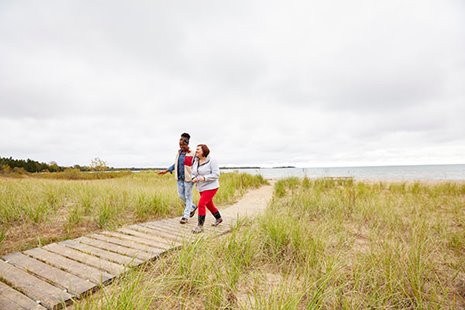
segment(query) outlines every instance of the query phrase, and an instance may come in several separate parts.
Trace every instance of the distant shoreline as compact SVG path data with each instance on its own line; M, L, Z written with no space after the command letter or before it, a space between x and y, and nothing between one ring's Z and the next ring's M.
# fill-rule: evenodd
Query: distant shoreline
M264 167L256 166L246 166L220 167L220 169L225 170L239 170L262 169L330 169L361 168L376 168L393 167L391 168L400 167L421 167L444 166L460 166L465 165L465 163L460 164L414 164L410 165L406 164L400 165L383 165L347 166L320 166L322 167L314 166L309 167L287 166ZM167 167L150 167L146 168L130 167L132 168L124 167L113 167L108 170L123 170L136 171L159 170L165 170Z

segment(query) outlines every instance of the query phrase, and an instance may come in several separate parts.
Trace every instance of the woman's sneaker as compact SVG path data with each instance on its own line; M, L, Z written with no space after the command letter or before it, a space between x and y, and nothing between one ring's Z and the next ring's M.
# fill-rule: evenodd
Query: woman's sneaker
M219 225L219 224L223 222L222 218L217 218L219 219L216 219L215 223L212 223L212 226L216 226L215 227Z
M194 234L203 232L203 226L197 226L193 228L192 231Z
M183 217L182 217L180 221L181 224L185 224L188 223L188 219Z

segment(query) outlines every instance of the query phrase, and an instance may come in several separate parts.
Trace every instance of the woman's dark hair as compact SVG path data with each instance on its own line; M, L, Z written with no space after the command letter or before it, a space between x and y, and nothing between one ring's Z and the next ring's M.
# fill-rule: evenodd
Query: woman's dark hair
M203 156L206 157L209 155L210 151L207 145L205 144L200 144L197 146L200 146L202 150Z

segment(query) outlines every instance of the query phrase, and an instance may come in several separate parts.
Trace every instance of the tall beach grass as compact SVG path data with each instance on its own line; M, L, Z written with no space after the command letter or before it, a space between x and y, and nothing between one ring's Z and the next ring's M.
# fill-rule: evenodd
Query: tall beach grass
M306 179L287 179L276 182L273 200L266 213L254 220L241 219L231 233L219 239L201 240L150 264L77 304L76 309L124 309L123 305L128 299L133 305L142 300L141 309L165 308L196 309L463 309L465 305L465 185L454 183L369 183L350 180Z
M153 172L141 172L116 178L81 180L72 180L48 177L46 179L33 177L17 178L0 178L0 254L24 249L51 242L81 235L103 229L113 229L122 225L170 216L182 215L183 205L177 194L176 180L171 176L160 176ZM217 195L216 201L221 206L235 201L248 189L260 186L266 182L262 177L238 173L226 173L221 175L221 188ZM199 196L194 189L196 202Z

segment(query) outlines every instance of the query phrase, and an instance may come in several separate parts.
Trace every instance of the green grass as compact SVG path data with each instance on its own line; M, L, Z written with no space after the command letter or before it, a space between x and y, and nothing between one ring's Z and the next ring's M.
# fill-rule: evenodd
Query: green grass
M120 300L143 301L142 309L156 308L203 309L436 309L462 309L465 305L465 184L455 183L428 184L424 183L367 183L350 180L311 179L286 179L276 183L273 201L265 213L254 221L242 219L229 235L213 240L201 240L148 265L91 297L77 304L76 309L123 309Z
M164 217L181 215L184 207L177 193L176 180L171 176L160 176L154 172L141 172L112 178L83 180L63 179L59 176L43 178L32 177L16 178L0 178L0 254L36 246L38 237L44 240L57 240L70 238L101 229L113 229L126 224ZM226 173L221 175L221 187L215 199L220 206L234 202L248 189L260 186L266 182L262 177L238 173ZM194 199L198 202L198 192L194 190Z

